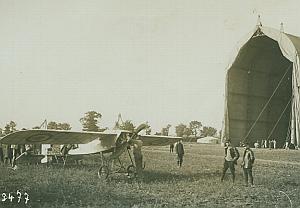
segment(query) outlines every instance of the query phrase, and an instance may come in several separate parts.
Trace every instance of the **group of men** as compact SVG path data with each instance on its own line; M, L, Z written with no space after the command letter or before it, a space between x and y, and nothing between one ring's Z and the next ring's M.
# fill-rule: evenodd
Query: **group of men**
M222 182L228 169L230 169L230 171L232 175L232 180L234 184L235 180L235 165L237 165L237 162L240 156L239 152L236 147L233 147L230 142L231 141L227 141L226 143L225 141L225 146L224 150L225 150L224 164L221 179ZM243 168L246 186L248 186L249 180L252 187L254 185L252 169L255 160L254 153L251 149L249 144L247 142L245 145L245 149L243 155L241 167ZM182 139L174 144L170 144L170 153L173 153L174 149L174 147L177 155L177 164L180 168L182 166L184 153L184 146L183 148Z
M268 148L273 149L271 148L276 149L277 147L277 141L275 139L271 140L267 140L263 139L262 138L260 147L263 148ZM258 141L254 144L255 148L257 145L259 148L259 144Z
M12 168L15 168L16 162L17 157L23 154L29 154L33 148L33 146L31 145L8 145L0 144L0 163L7 165L8 164L12 166Z
M240 155L236 147L233 147L229 141L228 140L225 144L225 149L224 147L225 152L224 163L221 181L223 181L225 176L226 172L229 168L232 175L232 180L234 184L235 178L235 165L237 165L237 160L239 159ZM251 149L249 144L245 144L245 149L243 155L242 162L241 166L243 169L245 179L245 183L247 187L248 185L248 181L250 178L250 183L252 187L254 185L253 180L252 168L255 160L254 154L252 150Z

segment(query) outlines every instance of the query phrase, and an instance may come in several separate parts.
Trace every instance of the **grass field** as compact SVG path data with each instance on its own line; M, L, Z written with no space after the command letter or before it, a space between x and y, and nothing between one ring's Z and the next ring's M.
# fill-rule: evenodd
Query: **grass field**
M254 172L255 187L244 187L242 171L240 165L236 166L237 178L236 182L233 186L229 172L223 183L220 182L223 160L224 149L218 145L184 144L186 153L182 169L176 166L176 155L168 152L168 147L144 147L144 158L146 162L143 179L139 180L130 180L123 174L115 175L107 182L97 178L97 164L87 164L81 167L71 167L19 166L18 170L14 171L2 166L0 170L0 194L10 192L15 195L17 189L23 193L27 191L30 200L27 205L22 201L18 204L16 200L0 202L0 207L135 207L212 207L271 207L286 208L291 207L289 197L293 207L300 207L300 151L295 151L259 149L254 150L256 157ZM242 155L242 149L239 150Z

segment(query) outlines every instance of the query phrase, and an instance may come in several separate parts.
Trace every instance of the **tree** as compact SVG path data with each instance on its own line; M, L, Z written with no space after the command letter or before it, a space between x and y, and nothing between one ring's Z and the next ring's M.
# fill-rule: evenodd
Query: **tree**
M6 124L5 128L4 129L4 135L6 135L16 131L16 123L14 121L10 121L10 123Z
M5 128L4 126L4 132L3 130L4 135L10 134L11 133L9 124L6 124Z
M104 129L100 129L100 127L96 124L98 124L98 120L101 119L102 115L99 113L95 111L89 111L87 112L86 112L84 117L80 119L80 121L83 127L83 131L100 131Z
M196 120L192 121L189 123L189 129L191 130L191 134L192 134L196 137L198 135L200 135L201 131L202 123L198 121L194 121Z
M11 133L12 132L16 131L16 125L17 125L14 121L10 121L9 125L11 129Z
M57 123L53 121L50 121L47 125L47 129L52 129L56 130L57 128Z
M71 128L70 124L66 123L59 123L52 121L48 123L47 128L48 129L63 130L71 130Z
M169 123L166 127L162 128L161 133L161 135L166 136L170 135L169 134L169 130L171 126Z
M175 128L176 135L179 137L182 137L184 134L184 132L187 127L186 125L181 123L182 124L177 125Z
M72 128L70 124L66 123L58 123L57 128L60 130L71 130L71 128Z
M187 127L184 129L183 136L190 137L188 136L192 135L193 132L192 131L190 128Z
M146 135L150 135L151 133L151 127L148 122L146 122L146 126L147 126L145 129L145 131Z
M187 125L180 123L182 124L177 125L175 128L176 135L179 137L187 136L187 137L191 135L192 134L192 130L188 127L187 126Z
M131 120L127 120L124 122L120 125L119 124L119 129L124 130L130 131L134 131L135 127Z
M206 137L207 136L215 136L217 132L217 129L216 129L212 127L204 126L202 132L202 136Z

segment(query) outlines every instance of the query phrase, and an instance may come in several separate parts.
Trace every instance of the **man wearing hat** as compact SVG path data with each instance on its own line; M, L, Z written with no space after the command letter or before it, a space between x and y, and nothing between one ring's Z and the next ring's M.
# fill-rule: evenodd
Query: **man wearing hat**
M241 167L243 168L244 175L245 179L245 183L247 187L248 185L248 177L250 180L251 186L253 186L253 179L252 170L253 164L255 159L253 151L250 148L249 142L245 144L245 149L243 155L243 159Z
M221 179L221 183L223 181L227 170L229 168L232 175L232 178L234 184L235 178L235 166L239 157L239 153L237 149L237 148L232 146L230 141L226 141L225 144L225 153L224 162L223 171Z

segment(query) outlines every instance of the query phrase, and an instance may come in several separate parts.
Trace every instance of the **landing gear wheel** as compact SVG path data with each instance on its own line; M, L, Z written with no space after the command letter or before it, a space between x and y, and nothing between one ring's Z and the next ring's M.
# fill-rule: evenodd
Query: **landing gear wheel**
M128 178L135 178L136 176L136 167L132 165L129 165L127 168L127 174Z
M101 180L101 178L107 179L109 175L109 170L107 166L104 165L100 167L98 171L98 176Z

